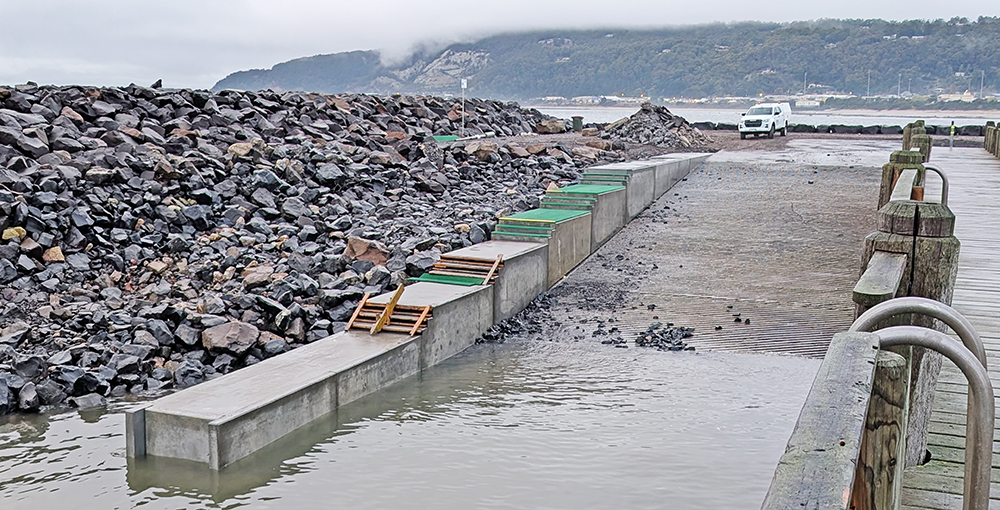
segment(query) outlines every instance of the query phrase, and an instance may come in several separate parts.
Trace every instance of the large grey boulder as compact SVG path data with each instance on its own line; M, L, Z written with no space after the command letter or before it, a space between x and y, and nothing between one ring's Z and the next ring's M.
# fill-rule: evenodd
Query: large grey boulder
M230 352L238 356L243 354L254 345L259 336L259 330L253 325L242 322L231 322L209 328L202 332L202 342L204 347L215 352Z

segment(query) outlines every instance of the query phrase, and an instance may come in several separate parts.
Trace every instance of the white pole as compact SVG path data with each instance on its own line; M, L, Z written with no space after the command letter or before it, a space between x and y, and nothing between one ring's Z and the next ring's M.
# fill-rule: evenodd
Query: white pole
M980 92L979 99L983 99L983 95L984 81L985 72L983 69L981 72L981 87Z
M807 85L807 75L808 75L807 71L805 72L804 73L803 93L804 94L806 93Z
M897 91L897 96L898 98L901 94L901 73L900 73L898 78Z
M464 132L465 128L465 97L466 87L467 83L465 79L462 79L462 127L460 132L462 137L466 137Z
M871 72L869 69L868 74L868 81L866 97L870 97L870 86Z

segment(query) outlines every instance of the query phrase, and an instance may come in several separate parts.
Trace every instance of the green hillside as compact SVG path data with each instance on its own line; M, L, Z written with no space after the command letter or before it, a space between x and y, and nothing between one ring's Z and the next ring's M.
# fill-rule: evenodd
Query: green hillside
M962 18L935 21L829 20L788 23L735 23L643 30L557 30L499 34L471 43L454 44L439 53L413 55L400 65L382 65L376 52L355 52L309 57L275 65L272 69L235 72L217 83L215 88L306 90L319 92L430 93L459 93L459 78L469 77L470 95L517 99L547 96L620 95L665 97L789 93L802 91L806 72L810 91L866 92L870 70L872 94L896 93L897 83L917 94L929 94L940 88L947 92L978 91L982 72L987 91L1000 91L1000 18L981 17L973 22Z

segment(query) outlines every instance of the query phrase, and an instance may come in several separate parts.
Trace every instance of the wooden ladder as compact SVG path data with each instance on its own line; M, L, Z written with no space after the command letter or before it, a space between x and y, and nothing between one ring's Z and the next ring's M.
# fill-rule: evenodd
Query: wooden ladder
M366 293L353 314L345 329L367 329L372 335L382 331L406 333L413 337L426 329L428 321L431 317L432 307L428 305L423 307L399 305L398 302L405 288L400 284L388 303L373 303L369 301L370 294Z
M498 255L495 260L481 259L442 254L438 263L435 263L429 273L435 275L483 278L482 285L493 284L497 275L503 267L503 254Z

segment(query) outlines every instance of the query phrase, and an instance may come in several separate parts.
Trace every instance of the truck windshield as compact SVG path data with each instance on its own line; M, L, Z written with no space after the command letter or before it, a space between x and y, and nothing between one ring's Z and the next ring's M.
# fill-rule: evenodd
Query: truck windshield
M772 114L772 108L768 107L754 107L749 110L747 114L751 116L770 115Z

